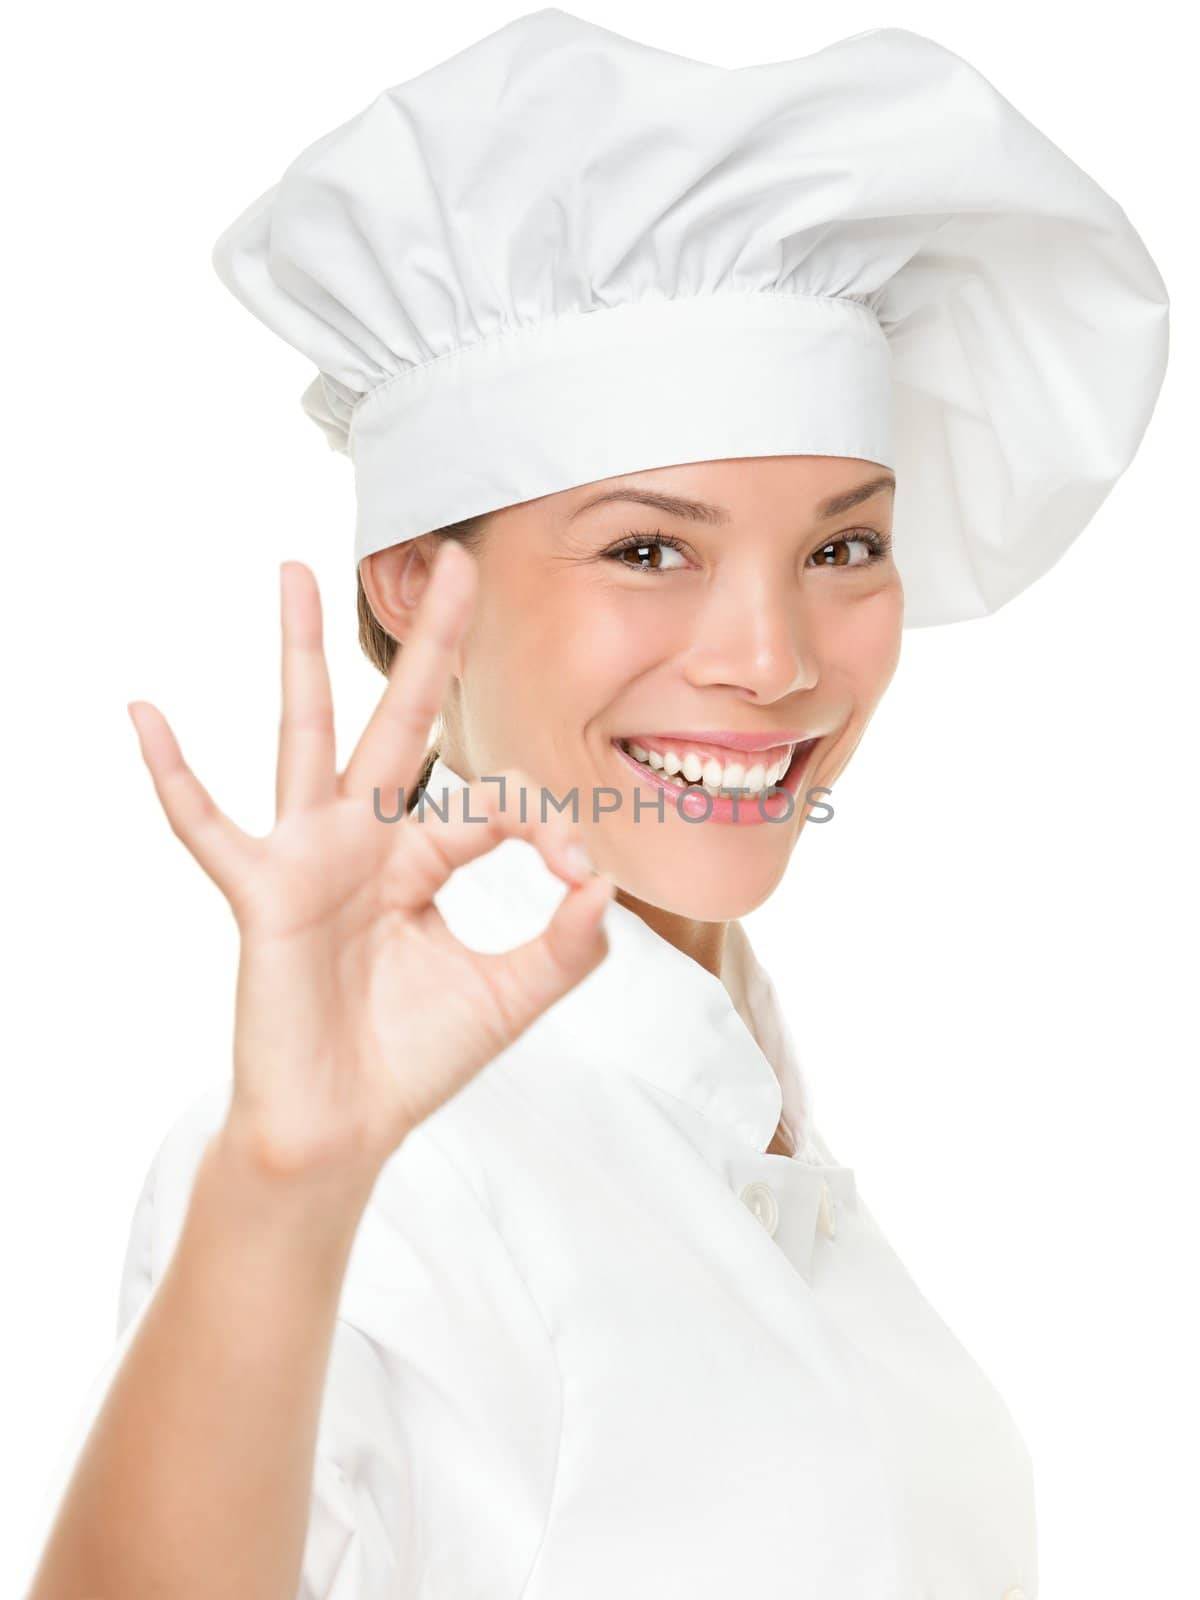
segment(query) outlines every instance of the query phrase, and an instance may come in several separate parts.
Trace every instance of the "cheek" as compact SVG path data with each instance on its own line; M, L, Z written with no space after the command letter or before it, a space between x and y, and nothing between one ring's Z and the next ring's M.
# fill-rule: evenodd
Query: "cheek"
M899 659L903 620L903 596L897 582L847 608L831 624L826 636L827 660L838 662L839 675L855 687L856 698L865 709L873 707L885 691L895 671Z
M537 651L543 662L553 661L554 669L543 686L546 694L560 701L565 696L579 703L585 716L613 701L624 688L662 660L665 652L662 609L630 603L629 595L605 591L602 585L584 583L576 589L561 585L552 608L540 618Z
M606 593L602 585L565 581L562 573L535 584L524 581L502 592L494 585L476 617L469 634L467 694L480 723L496 730L517 725L530 734L539 729L554 743L571 727L578 730L594 719L602 722L609 707L617 704L629 685L662 661L664 653L662 608L632 605L627 594Z
M646 604L644 598L597 588L587 597L588 603L562 618L560 629L561 646L566 653L582 653L585 649L606 656L614 663L627 662L635 668L664 655L663 640L672 631L668 608Z
M563 619L557 624L552 649L555 682L546 684L547 696L542 707L555 706L560 725L570 725L586 737L597 730L611 734L636 695L637 685L656 669L663 661L664 647L660 632L637 615L638 609L622 603L590 605L586 614Z

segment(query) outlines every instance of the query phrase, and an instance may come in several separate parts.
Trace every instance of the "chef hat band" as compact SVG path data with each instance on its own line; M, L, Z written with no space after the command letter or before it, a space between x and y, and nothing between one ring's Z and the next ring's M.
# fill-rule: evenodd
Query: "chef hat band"
M671 299L656 296L588 313L570 312L512 332L494 335L402 372L371 390L348 414L346 446L355 462L358 506L356 552L358 559L443 524L595 480L685 462L746 456L806 454L856 457L892 466L890 350L873 312L860 304L838 298L736 291ZM420 462L419 472L398 475L398 462Z
M1122 209L961 57L906 29L872 29L795 60L730 70L672 55L552 8L525 15L394 89L312 144L217 239L212 260L223 281L257 317L316 364L302 408L355 467L357 559L462 519L611 477L692 462L781 455L848 456L895 470L894 543L909 627L993 612L1050 568L1090 520L1136 452L1159 391L1167 358L1167 293L1155 265Z

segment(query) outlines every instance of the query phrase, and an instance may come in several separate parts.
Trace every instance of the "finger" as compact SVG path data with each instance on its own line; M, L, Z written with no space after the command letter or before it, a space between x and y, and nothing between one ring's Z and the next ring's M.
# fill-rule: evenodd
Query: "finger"
M276 781L276 817L330 800L336 792L336 756L332 691L323 645L322 612L318 586L311 570L299 562L284 562L280 568L282 645L281 654L281 709Z
M183 759L178 743L161 712L147 702L134 702L127 707L138 735L142 755L151 775L157 795L172 829L208 875L227 896L231 896L247 867L253 841L222 813Z
M392 796L398 787L409 789L416 783L431 726L440 712L453 667L454 654L474 609L478 566L467 550L453 539L446 539L439 547L426 589L421 596L410 638L395 653L386 688L347 765L341 784L344 793L369 799L376 788Z
M603 915L613 896L614 884L606 875L596 875L565 893L543 933L511 950L479 957L507 1029L505 1044L512 1042L540 1015L597 967L608 954L608 942Z
M428 794L426 805L394 826L399 829L397 849L386 866L388 904L411 912L423 909L458 867L484 854L508 838L523 839L536 847L551 871L571 884L586 882L593 874L579 828L564 814L550 810L542 817L542 790L520 769L509 769L496 775L503 782L469 785L459 791L448 790L446 806L438 794ZM447 812L443 818L434 807L439 806Z
M542 934L508 951L478 956L505 1023L504 1044L512 1041L540 1014L595 968L608 952L603 912L613 897L613 881L591 871L579 829L562 813L550 812L541 820L541 792L522 771L510 769L501 775L505 784L467 786L456 806L453 794L444 819L430 808L419 821L415 813L405 821L394 861L388 863L387 897L413 912L422 908L457 867L514 837L534 844L550 869L570 885ZM582 859L572 856L572 849L579 849Z

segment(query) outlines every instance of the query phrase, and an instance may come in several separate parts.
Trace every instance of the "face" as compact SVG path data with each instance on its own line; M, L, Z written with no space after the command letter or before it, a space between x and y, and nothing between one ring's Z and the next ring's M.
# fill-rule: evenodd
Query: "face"
M476 553L480 577L475 615L463 643L443 755L468 781L518 766L557 798L578 794L578 822L596 866L611 873L623 894L682 917L718 922L742 915L765 900L780 880L810 810L828 801L897 665L904 595L889 549L893 495L886 468L846 457L780 456L693 463L615 477L513 506L491 515ZM363 578L380 622L399 638L405 623L391 598L408 545L370 557ZM425 575L435 546L419 558Z

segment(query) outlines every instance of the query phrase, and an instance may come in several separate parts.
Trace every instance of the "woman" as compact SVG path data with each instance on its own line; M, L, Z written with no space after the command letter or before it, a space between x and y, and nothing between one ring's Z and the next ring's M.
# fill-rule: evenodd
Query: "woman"
M1037 1572L1031 1463L1001 1398L920 1293L822 1137L774 990L737 921L777 887L807 820L818 820L896 667L902 625L984 614L1039 577L1082 528L1135 451L1163 375L1167 299L1156 270L1121 210L959 58L904 30L873 30L801 60L733 73L666 55L552 9L523 18L396 90L311 147L217 242L217 269L254 312L319 364L304 408L355 462L362 639L390 679L374 718L338 777L316 584L305 568L283 568L283 701L274 832L251 841L212 805L157 711L133 707L144 754L170 823L231 903L242 937L233 1077L178 1121L157 1157L136 1215L122 1291L122 1337L86 1408L86 1434L34 1584L34 1600L148 1593L352 1600L389 1596L790 1596L1034 1600Z

